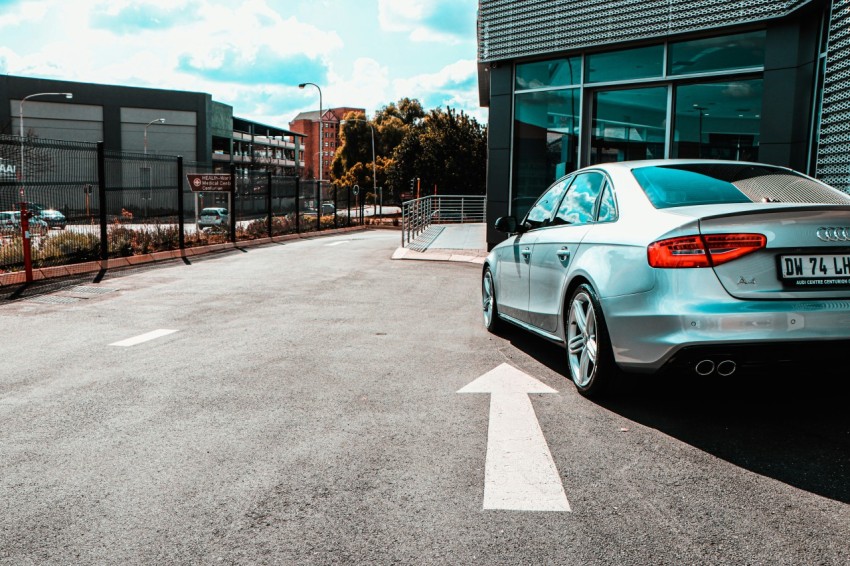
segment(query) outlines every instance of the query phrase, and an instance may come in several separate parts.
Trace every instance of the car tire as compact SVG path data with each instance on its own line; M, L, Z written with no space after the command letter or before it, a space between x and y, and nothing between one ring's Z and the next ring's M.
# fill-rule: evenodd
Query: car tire
M613 351L600 303L594 289L589 284L581 284L575 289L570 298L565 326L566 350L570 376L580 394L589 398L598 398L610 392L621 371L614 362Z
M492 333L497 333L502 329L503 325L498 313L494 280L491 270L488 266L484 271L482 278L482 303L485 328Z

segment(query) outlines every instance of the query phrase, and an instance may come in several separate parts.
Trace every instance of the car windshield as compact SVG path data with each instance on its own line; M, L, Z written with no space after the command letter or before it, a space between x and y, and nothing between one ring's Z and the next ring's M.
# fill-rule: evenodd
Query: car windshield
M219 215L219 211L215 209L204 209L201 214L204 215L218 216Z
M850 204L850 196L803 176L784 169L748 164L726 164L699 163L638 167L631 171L655 208L666 208L695 205L758 202L781 202L831 204Z

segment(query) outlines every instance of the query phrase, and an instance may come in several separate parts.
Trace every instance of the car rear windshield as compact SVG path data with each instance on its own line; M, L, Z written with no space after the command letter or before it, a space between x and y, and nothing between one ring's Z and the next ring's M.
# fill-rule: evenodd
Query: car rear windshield
M201 215L204 215L219 216L219 211L215 209L206 209L202 210Z
M723 164L702 163L639 167L631 171L655 208L666 208L695 205L758 202L780 202L830 204L850 204L850 196L842 192L785 169L749 164Z

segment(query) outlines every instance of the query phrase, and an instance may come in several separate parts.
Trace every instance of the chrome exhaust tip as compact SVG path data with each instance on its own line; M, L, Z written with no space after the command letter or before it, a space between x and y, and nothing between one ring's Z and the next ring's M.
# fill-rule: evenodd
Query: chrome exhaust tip
M701 376L707 376L713 373L715 369L715 363L709 359L704 360L700 361L695 365L694 369L697 374Z
M736 363L732 360L723 360L717 364L717 372L719 376L726 377L732 375L736 371L737 367Z

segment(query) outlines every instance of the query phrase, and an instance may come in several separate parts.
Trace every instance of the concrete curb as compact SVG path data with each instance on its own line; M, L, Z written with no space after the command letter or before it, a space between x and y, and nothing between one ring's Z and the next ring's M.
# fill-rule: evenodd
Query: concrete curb
M398 247L392 255L392 259L407 260L438 261L460 262L469 263L483 264L487 254L486 250L452 250L444 249L421 252L402 247Z
M174 259L190 257L219 251L249 247L301 239L306 239L356 231L367 231L369 227L354 227L330 229L312 232L277 236L187 248L183 250L172 250L139 255L51 267L33 269L33 282L37 281L96 272L100 271ZM24 271L0 274L0 287L26 283L26 275Z

